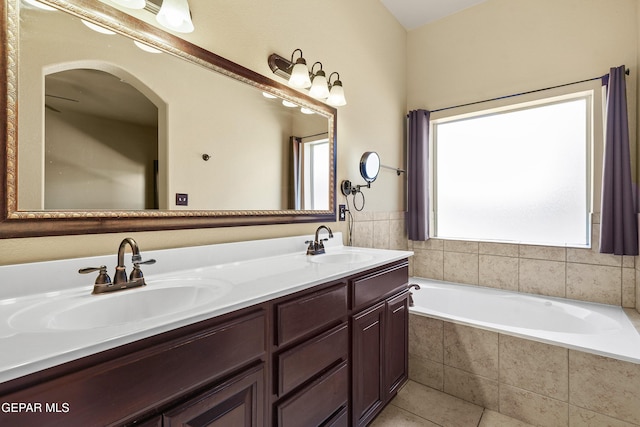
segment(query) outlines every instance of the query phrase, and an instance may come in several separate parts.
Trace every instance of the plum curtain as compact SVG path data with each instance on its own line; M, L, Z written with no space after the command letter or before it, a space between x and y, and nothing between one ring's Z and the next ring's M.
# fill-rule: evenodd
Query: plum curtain
M425 110L415 110L408 113L408 165L407 169L408 181L408 198L407 225L408 239L416 241L429 239L429 199L428 195L429 189L429 126L430 112Z
M602 197L600 233L600 252L618 255L638 255L638 236L637 229L638 225L634 201L629 144L629 136L626 95L625 66L611 68L608 80L606 107L604 161L603 166Z

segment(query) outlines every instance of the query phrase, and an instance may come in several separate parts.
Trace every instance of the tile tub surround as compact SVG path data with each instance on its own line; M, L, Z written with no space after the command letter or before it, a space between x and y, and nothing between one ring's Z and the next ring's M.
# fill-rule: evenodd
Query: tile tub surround
M409 332L409 376L411 380L492 410L534 425L547 426L640 426L640 365L493 332L418 315L411 314Z
M73 299L110 298L110 295L90 295L95 276L77 274L78 269L91 266L107 265L111 274L116 262L115 255L16 265L0 266L0 316L0 338L4 351L0 353L0 381L6 381L82 357L230 312L409 257L411 252L346 247L342 245L342 233L336 233L325 245L327 253L345 256L364 254L363 259L347 263L323 263L307 256L305 240L313 239L313 235L152 251L144 251L144 241L138 241L143 259L156 259L158 263L144 268L147 287L142 289L152 289L154 281L198 278L217 280L229 284L230 291L209 303L190 310L174 312L132 323L81 330L66 329L52 330L40 325L37 329L23 330L12 323L12 316L41 302L46 303L68 297ZM128 252L125 258L127 267L132 268ZM144 290L132 289L123 292L133 293ZM120 239L113 244L115 252Z
M424 242L407 240L405 224L405 212L381 212L355 211L352 206L353 224L353 246L387 249L412 250L414 254L410 261L411 266L410 275L481 286L616 305L628 308L635 308L640 312L640 281L640 257L611 255L598 253L599 231L599 216L593 215L592 248L586 249L514 244L433 239Z
M467 241L432 239L425 241L409 241L408 248L414 251L411 275L433 279L502 289L620 306L628 308L637 307L636 296L640 282L640 267L633 256L619 256L598 253L599 224L594 222L592 232L592 248L573 248Z

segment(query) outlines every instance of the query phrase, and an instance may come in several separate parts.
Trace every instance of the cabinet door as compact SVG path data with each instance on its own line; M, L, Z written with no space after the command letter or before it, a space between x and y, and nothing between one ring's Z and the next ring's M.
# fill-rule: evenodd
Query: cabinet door
M385 328L386 339L385 344L385 391L387 394L387 400L394 396L397 391L405 382L408 376L408 310L409 292L403 292L403 293L388 300L386 305Z
M383 324L385 309L385 302L381 302L369 309L352 317L352 422L353 426L366 425L383 405L385 397L382 365L383 357L384 330Z
M264 404L264 367L260 365L228 381L164 414L163 421L163 427L185 426L194 427L204 426L215 427L243 426L248 427L263 426L265 417Z

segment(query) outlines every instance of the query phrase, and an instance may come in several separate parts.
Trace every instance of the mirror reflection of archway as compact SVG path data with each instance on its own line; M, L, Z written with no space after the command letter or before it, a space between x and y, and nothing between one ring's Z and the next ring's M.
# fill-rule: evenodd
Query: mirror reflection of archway
M120 69L108 66L90 67L85 66L52 72L45 76L45 178L44 209L121 209L125 210L158 209L160 205L158 167L159 141L159 108L155 105L163 103L152 94L153 100L148 98L150 91L136 79Z

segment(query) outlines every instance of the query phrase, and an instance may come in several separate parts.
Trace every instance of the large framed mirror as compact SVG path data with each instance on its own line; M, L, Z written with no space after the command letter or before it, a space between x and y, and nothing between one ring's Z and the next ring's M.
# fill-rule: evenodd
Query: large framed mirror
M3 70L1 104L6 112L0 145L6 155L0 156L0 238L285 223L335 221L336 109L308 96L174 36L98 0L41 0L53 10L43 10L24 0L2 0ZM94 24L112 34L91 30L87 24Z

